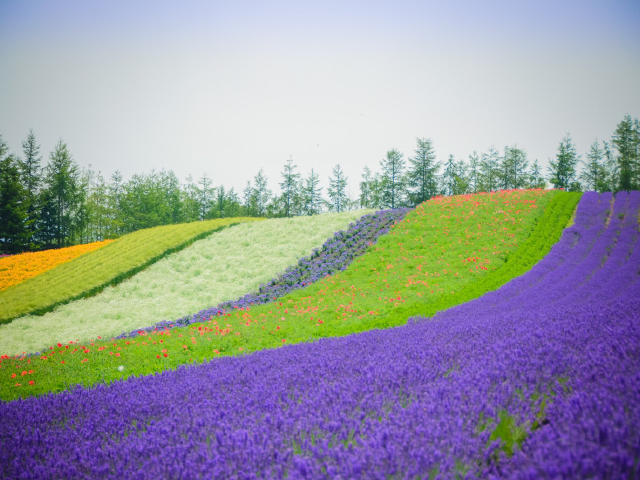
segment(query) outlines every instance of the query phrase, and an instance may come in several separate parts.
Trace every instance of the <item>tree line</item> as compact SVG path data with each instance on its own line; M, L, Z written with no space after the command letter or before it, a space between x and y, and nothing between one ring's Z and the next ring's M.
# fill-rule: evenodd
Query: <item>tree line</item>
M108 180L99 172L78 166L66 143L60 140L50 154L48 163L43 165L39 146L32 130L22 144L22 156L10 154L8 144L0 137L0 253L14 253L60 247L118 237L143 228L215 218L242 216L289 217L364 208L382 209L415 206L435 196L487 192L505 189L545 188L549 185L571 191L627 191L640 189L640 123L626 115L616 128L610 141L594 141L582 160L568 133L561 140L556 154L544 172L537 159L530 164L525 151L516 145L508 146L501 152L493 146L481 154L475 151L465 160L449 155L446 160L437 161L432 139L418 137L414 154L407 158L396 149L388 150L375 173L367 166L357 184L357 191L352 192L347 177L339 164L334 167L324 194L320 176L313 170L303 177L290 157L285 163L278 184L281 192L275 193L268 187L268 180L261 169L241 192L213 185L213 179L205 174L196 181L189 175L183 184L172 170L151 171L147 174L135 174L126 182L117 170Z

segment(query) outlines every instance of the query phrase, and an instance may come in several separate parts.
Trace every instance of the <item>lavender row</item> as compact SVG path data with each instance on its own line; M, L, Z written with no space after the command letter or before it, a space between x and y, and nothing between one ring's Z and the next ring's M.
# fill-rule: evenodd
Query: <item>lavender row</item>
M354 260L365 252L368 246L375 244L379 236L388 232L390 227L404 218L410 209L400 208L391 210L385 210L363 216L355 222L352 222L347 230L337 232L318 249L314 249L311 255L300 259L297 265L289 267L284 273L260 286L257 292L250 293L236 300L223 302L217 306L205 309L193 315L189 315L173 321L164 320L149 327L122 334L116 338L135 337L140 330L145 331L168 328L170 326L184 326L203 321L223 313L227 310L268 303L295 290L311 284L325 277L346 269Z
M183 367L157 375L0 405L0 464L4 476L14 478L92 478L97 476L211 478L426 478L477 477L544 478L636 478L640 473L640 295L637 215L640 194L618 194L609 226L605 229L601 199L587 195L580 204L575 227L551 250L563 252L554 265L539 265L521 278L536 278L521 299L537 298L537 305L503 311L498 305L513 298L497 291L468 304L437 315L432 319L415 319L403 327L263 351L241 358L226 357L204 365ZM505 455L504 441L522 440L511 459ZM546 303L547 283L562 289L554 302ZM575 285L554 281L557 277L569 279L574 271L584 273ZM592 293L605 292L601 301L584 302ZM591 258L601 259L594 271Z

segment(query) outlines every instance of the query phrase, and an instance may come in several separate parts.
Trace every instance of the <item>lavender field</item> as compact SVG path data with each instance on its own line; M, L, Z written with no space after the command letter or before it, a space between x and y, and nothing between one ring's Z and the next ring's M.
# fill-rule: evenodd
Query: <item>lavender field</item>
M639 230L640 192L616 194L585 193L579 203L574 225L566 229L559 243L532 270L495 291L430 318L411 318L405 326L267 350L242 357L224 357L203 365L181 366L175 371L56 394L0 404L0 461L2 478L99 478L109 476L128 478L498 478L634 478L640 477L640 262Z

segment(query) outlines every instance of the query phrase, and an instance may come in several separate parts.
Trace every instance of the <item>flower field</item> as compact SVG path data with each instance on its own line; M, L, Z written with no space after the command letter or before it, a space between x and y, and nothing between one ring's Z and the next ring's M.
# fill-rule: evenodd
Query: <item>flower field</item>
M88 341L98 336L113 337L137 328L146 327L164 319L173 320L238 296L257 288L277 273L283 271L336 231L344 228L367 211L351 211L338 214L243 223L216 233L194 243L188 248L160 260L131 278L92 297L57 307L54 311L41 316L24 316L0 327L0 353L12 355L17 353L41 351L59 342L66 344L70 341Z
M184 248L199 239L231 225L258 220L254 218L232 218L211 220L186 224L164 226L141 230L124 236L104 247L65 263L21 283L0 291L0 324L7 323L20 316L27 314L41 315L61 304L95 295L107 287L121 282L146 268L166 256Z
M233 309L207 322L176 329L145 332L134 338L85 346L86 356L75 345L55 347L47 360L3 358L0 370L1 392L37 387L43 369L66 360L70 369L96 368L106 375L119 366L138 351L158 350L158 368L175 357L172 341L185 342L184 353L200 360L198 348L220 347L217 342L270 324L252 319L263 309L279 310L280 330L287 330L284 347L175 367L161 373L0 404L0 463L5 478L92 478L105 476L183 478L446 478L637 478L640 474L640 254L639 235L640 192L619 193L613 201L611 194L584 193L572 224L556 243L546 238L567 224L578 196L556 192L552 199L538 193L429 202L408 214L346 269L263 305ZM316 306L331 302L331 308L314 315L311 331L333 323L333 333L346 333L349 325L361 326L376 315L360 316L358 277L370 280L368 297L376 287L378 314L396 327L288 345L291 332L301 331L310 313L299 304L313 293ZM412 285L419 280L444 289L421 305L440 305L441 298L466 288L478 294L480 284L494 286L509 263L524 269L524 256L533 262L525 273L472 300L437 313L432 318L414 317L403 325L396 319L407 312ZM422 259L404 273L431 273L398 281L390 271L400 268L398 257L410 259L410 253ZM394 294L405 284L395 309L384 310L387 282ZM438 225L418 238L412 226ZM236 335L236 317L250 324ZM469 218L469 202L484 203L472 207L479 218ZM483 234L468 238L470 224ZM520 218L521 205L536 205ZM456 286L456 274L470 281ZM345 304L342 289L354 298ZM468 247L481 254L465 255ZM482 250L488 239L493 250ZM101 354L110 361L96 362Z
M0 257L0 291L29 279L47 271L62 263L67 262L81 255L91 252L112 242L112 239L103 241L63 248L47 250L38 252L30 252L8 256Z
M219 356L242 355L262 349L405 324L409 316L425 312L434 307L445 309L458 303L467 290L477 295L495 288L494 275L504 282L509 280L501 267L520 250L533 252L527 258L530 267L547 253L546 246L554 236L558 239L580 195L554 191L527 191L509 191L432 200L416 208L395 224L345 270L295 290L270 303L212 312L215 316L187 327L157 329L132 338L111 338L98 335L91 341L55 343L36 357L5 359L10 369L27 364L33 372L32 384L16 387L12 380L0 374L0 399L8 399L64 390L76 384L90 385L173 369L186 363L200 363ZM536 239L536 248L530 248L528 238Z

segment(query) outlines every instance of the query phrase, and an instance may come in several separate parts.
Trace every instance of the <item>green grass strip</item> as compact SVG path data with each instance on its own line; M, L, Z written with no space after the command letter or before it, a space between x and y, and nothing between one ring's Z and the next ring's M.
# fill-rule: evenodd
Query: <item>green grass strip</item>
M252 218L225 218L185 224L163 226L141 230L124 236L109 245L54 268L38 276L0 292L0 324L4 324L26 314L41 315L51 311L57 306L95 295L109 286L116 285L131 277L161 259L185 248L194 242L222 229L242 222L259 220Z
M425 306L419 305L413 305L400 315L404 318L419 315L429 318L438 312L480 297L486 293L497 289L511 280L527 272L546 255L560 238L564 229L568 224L581 197L581 193L560 192L551 201L545 210L541 219L535 223L535 228L523 243L519 245L517 250L507 257L505 263L481 281L466 286L450 296L442 297L436 301Z
M557 191L514 191L438 199L427 202L413 210L346 270L286 296L272 303L234 311L204 323L117 341L98 339L91 343L64 345L54 348L40 357L25 359L4 358L0 372L0 399L6 400L64 390L75 384L91 385L173 369L182 364L203 362L225 355L242 355L253 351L406 323L409 314L423 314L456 305L472 294L479 295L513 278L545 255L566 224L577 201L577 196ZM517 257L530 251L527 262L516 262Z

